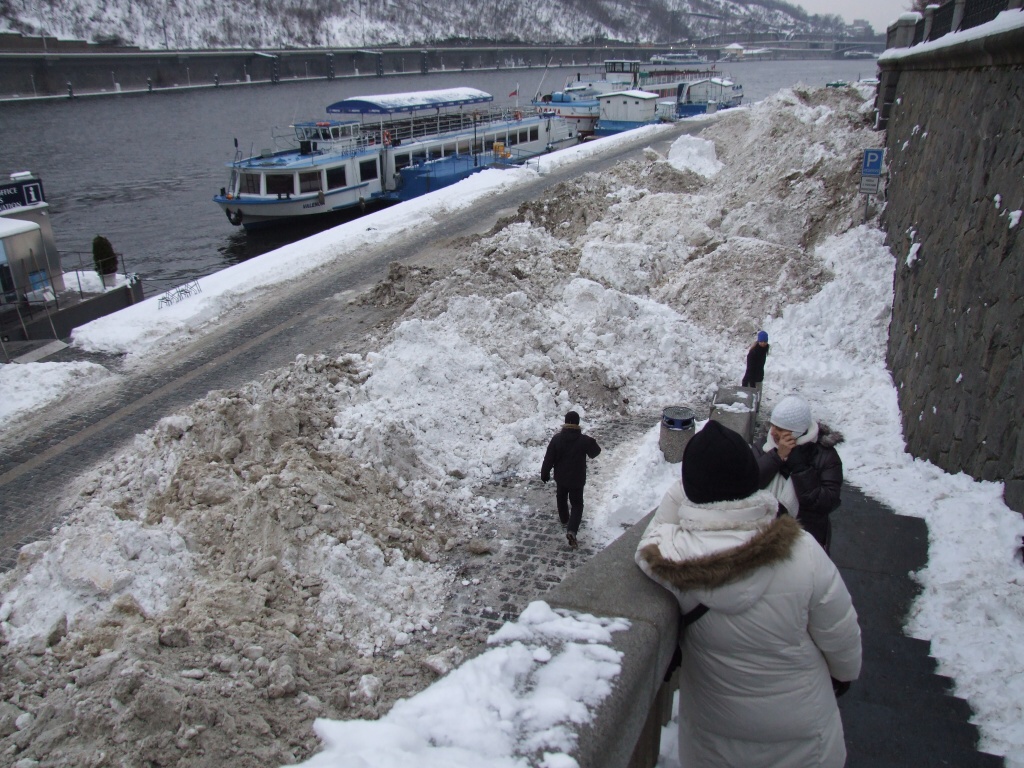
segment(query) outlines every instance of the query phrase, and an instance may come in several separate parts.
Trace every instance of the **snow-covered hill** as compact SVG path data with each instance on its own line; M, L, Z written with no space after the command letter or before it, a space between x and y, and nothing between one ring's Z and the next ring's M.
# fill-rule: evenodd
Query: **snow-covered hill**
M761 0L755 3L731 0L553 0L527 4L506 0L478 3L461 0L386 0L331 3L326 0L281 0L274 2L227 0L70 0L38 2L14 0L0 4L0 31L99 41L114 41L146 48L294 47L351 47L422 43L468 38L502 41L577 43L605 38L634 42L663 42L683 40L724 31L800 33L838 31L843 21L835 16L811 16L800 7L780 0Z

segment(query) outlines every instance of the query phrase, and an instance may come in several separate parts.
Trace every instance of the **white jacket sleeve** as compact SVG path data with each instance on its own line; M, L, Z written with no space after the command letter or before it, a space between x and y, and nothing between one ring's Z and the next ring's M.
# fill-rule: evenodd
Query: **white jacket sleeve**
M681 483L678 479L665 494L656 512L640 540L634 558L639 568L651 579L672 593L680 604L680 609L684 613L694 608L699 603L699 599L683 593L669 583L651 572L649 565L641 556L640 552L650 545L655 545L664 557L671 559L681 558L674 544L674 538L679 530L680 517L679 512L681 503L686 498Z
M671 545L672 539L678 529L680 519L679 514L679 508L682 501L685 497L681 482L677 480L675 484L666 492L651 521L648 525L638 545L635 560L644 572L653 579L646 564L639 555L640 551L653 544L667 557L671 557L673 553Z
M812 639L825 658L832 678L842 681L854 681L860 674L862 659L861 634L856 613L849 593L837 569L824 551L815 543L812 552L814 586L809 614L808 630Z

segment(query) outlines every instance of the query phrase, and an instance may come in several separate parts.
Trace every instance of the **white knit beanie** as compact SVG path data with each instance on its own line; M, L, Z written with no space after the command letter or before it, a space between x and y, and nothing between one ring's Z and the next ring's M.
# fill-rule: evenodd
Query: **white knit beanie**
M789 430L799 437L810 429L812 422L811 410L807 402L798 395L789 395L777 404L773 410L769 420L771 424L781 429Z

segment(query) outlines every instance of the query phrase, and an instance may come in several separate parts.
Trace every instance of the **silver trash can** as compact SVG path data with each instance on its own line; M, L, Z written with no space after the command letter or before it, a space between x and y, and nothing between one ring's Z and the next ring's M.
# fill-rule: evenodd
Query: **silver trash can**
M670 463L681 463L683 454L686 445L695 432L695 425L696 415L692 409L681 406L671 406L664 409L662 415L659 440L659 446L666 461Z

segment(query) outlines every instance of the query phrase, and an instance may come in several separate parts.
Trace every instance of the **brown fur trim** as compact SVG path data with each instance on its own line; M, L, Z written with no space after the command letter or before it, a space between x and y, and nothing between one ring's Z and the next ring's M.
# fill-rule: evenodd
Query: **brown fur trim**
M698 558L681 562L670 560L664 557L656 545L650 544L639 553L649 565L651 573L663 582L683 591L699 588L716 588L739 580L758 568L787 560L802 530L798 522L786 515L777 518L767 527L740 546Z

